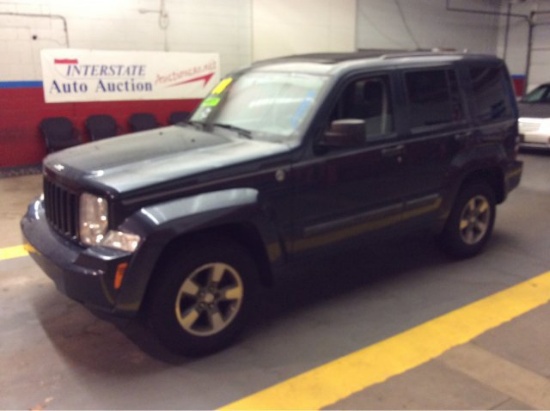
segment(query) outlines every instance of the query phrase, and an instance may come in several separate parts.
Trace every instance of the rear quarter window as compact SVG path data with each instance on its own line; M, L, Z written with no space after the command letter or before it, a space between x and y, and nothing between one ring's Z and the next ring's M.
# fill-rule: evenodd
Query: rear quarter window
M501 66L475 66L469 68L469 74L472 86L473 100L473 114L475 119L481 123L489 123L513 117L512 105L510 101L511 95L508 75Z

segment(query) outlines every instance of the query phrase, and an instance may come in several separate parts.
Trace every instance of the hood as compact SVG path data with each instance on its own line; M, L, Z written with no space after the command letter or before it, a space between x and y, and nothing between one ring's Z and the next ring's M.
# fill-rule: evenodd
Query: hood
M46 168L53 170L57 173L77 179L82 178L93 180L120 193L130 191L164 182L195 175L210 170L229 166L281 153L290 150L289 146L284 144L252 140L240 137L236 133L224 130L217 134L198 130L190 126L177 125L121 136L77 146L48 156L44 162Z
M550 118L550 103L532 103L518 102L519 115L520 117L529 118Z

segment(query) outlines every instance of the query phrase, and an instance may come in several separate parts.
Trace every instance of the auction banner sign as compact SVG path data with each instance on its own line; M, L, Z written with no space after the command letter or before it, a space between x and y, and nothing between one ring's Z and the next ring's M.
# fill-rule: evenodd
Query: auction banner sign
M144 100L193 99L203 99L220 79L220 67L219 54L210 53L159 52L137 51L111 51L64 49L47 49L41 51L44 95L46 103Z

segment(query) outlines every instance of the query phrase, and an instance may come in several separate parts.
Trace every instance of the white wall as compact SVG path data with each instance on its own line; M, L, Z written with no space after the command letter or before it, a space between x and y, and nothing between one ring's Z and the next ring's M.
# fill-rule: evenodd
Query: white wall
M421 48L430 49L437 48L463 50L467 49L468 51L495 54L497 49L498 24L499 18L495 16L446 11L446 0L358 0L358 48L365 49L412 49ZM451 7L471 9L496 12L500 12L500 0L451 0Z
M538 25L534 28L531 64L529 75L529 83L532 89L542 83L546 83L550 82L550 25Z
M223 74L256 60L290 54L325 51L351 51L358 48L397 49L426 48L452 48L503 55L504 18L446 11L446 0L96 0L85 2L74 0L1 0L0 5L0 81L27 80L40 80L39 50L43 48L68 47L92 49L119 50L158 50L220 52ZM524 74L527 43L527 24L522 19L512 19L506 60L513 74ZM550 26L536 26L531 78L532 86L548 79L550 56ZM506 12L507 0L450 0L453 7ZM550 0L514 1L513 12L527 14L534 10L550 9ZM168 18L159 22L159 11L163 3ZM61 15L68 25L65 33L62 19L49 16ZM30 17L21 14L35 14L43 17Z
M3 63L0 67L0 81L15 80L40 80L39 53L40 48L67 48L67 37L71 48L114 50L184 51L199 52L220 52L223 73L251 63L251 0L95 0L87 2L72 0L5 0L0 3L0 53ZM62 18L49 18L49 15L60 15L66 19L68 31L65 36ZM159 22L159 11L162 3L167 17ZM22 15L31 13L44 17L33 17Z
M253 0L253 60L259 60L278 56L305 53L320 52L355 51L356 23L356 0Z
M533 30L533 38L531 64L528 81L529 82L528 89L531 89L544 82L550 82L550 14L543 13L537 14L539 12L546 11L550 12L550 1L546 0L528 0L522 3L512 2L511 13L529 17L533 12L535 26ZM525 75L527 68L528 35L529 27L529 23L523 18L512 17L510 21L508 37L508 43L506 49L506 61L512 73ZM501 20L499 42L499 50L503 55L505 44L506 18L502 17ZM503 2L501 10L505 14L508 10L508 2Z
M506 47L506 58L507 64L511 72L517 74L524 74L526 66L526 56L528 40L528 25L524 18L511 18L509 22L509 26L508 43ZM504 48L505 44L506 18L502 16L500 22L498 49L499 55L504 56L505 52ZM528 13L526 8L513 6L511 11L524 15ZM504 1L500 12L506 13L508 2Z
M283 55L321 51L351 51L355 49L356 0L128 0L95 0L86 3L75 0L3 0L0 4L0 51L4 64L0 65L0 81L41 80L39 51L44 48L76 48L106 50L130 50L216 52L221 54L222 74L247 65L256 60ZM159 12L163 4L167 18L161 20ZM65 33L64 21L68 29Z

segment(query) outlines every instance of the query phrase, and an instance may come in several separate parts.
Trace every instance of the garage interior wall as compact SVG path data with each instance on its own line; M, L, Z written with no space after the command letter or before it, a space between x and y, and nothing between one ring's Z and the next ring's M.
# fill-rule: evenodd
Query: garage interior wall
M499 55L504 56L511 72L524 74L529 70L527 90L531 90L542 83L550 81L549 73L550 69L550 0L530 0L520 1L502 2L501 13L512 13L507 27L504 15L500 20L500 28L498 48ZM531 48L529 44L529 18L533 25ZM531 55L529 68L527 62L529 48L531 49Z
M46 48L74 48L78 49L213 52L220 53L222 74L249 64L251 60L251 0L96 0L86 3L69 0L5 0L0 3L0 54L2 58L0 69L0 168L38 164L45 155L45 146L37 127L44 117L66 116L72 119L85 141L84 121L91 114L108 113L114 115L123 132L127 131L127 119L131 113L144 111L153 112L161 123L165 125L170 112L178 110L191 111L199 102L195 100L172 100L44 104L40 62L40 50Z
M454 50L495 54L497 46L499 16L493 16L446 11L446 1L420 0L358 0L358 21L357 46L361 49L450 49ZM466 8L475 10L495 12L500 12L500 0L452 0L450 3L452 7Z
M8 68L0 65L0 79L29 79L40 80L39 55L30 51L45 48L64 48L69 46L73 48L107 50L181 51L194 52L220 52L224 73L249 63L251 48L251 0L164 0L95 0L87 5L73 0L12 0L0 2L0 50L10 64ZM67 21L67 34L63 32L62 17Z
M304 53L355 51L356 23L356 0L253 0L253 59L258 60L280 56Z
M502 11L507 2L503 0L176 0L97 0L86 5L72 0L5 0L0 3L0 51L3 57L0 75L0 168L36 164L41 161L45 153L44 144L38 130L39 121L46 116L64 115L70 117L85 136L83 122L88 115L106 112L114 115L125 133L128 114L139 111L152 111L164 125L170 111L192 110L199 101L182 100L44 104L39 53L42 48L77 48L81 49L210 52L220 52L222 75L260 59L292 54L325 51L351 51L355 49L382 49L447 48L502 55L502 44L504 19L494 16L446 11L446 2L456 7L496 12ZM523 74L526 42L523 38L526 24L515 21L511 31L508 61L514 74ZM536 46L541 52L533 57L534 66L546 67L543 60L548 61L543 41L548 35L550 26L540 26L535 29ZM549 2L547 0L527 0L523 6L529 7L527 3ZM542 78L543 69L537 71L542 75L533 75L533 79Z

